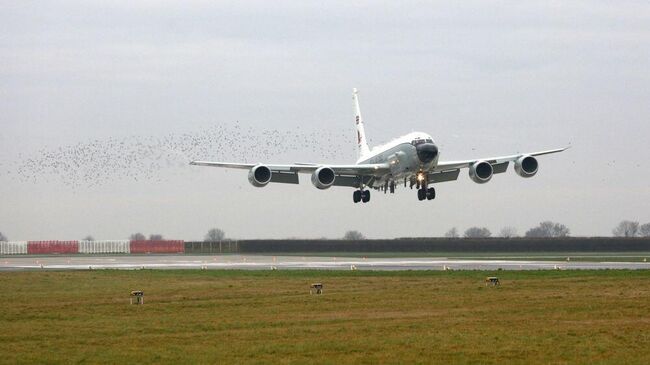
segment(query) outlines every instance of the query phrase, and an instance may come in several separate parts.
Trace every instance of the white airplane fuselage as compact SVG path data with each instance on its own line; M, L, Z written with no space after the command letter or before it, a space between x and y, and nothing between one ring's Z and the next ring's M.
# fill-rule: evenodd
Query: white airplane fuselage
M403 179L407 179L425 171L429 171L434 169L438 162L439 156L439 152L438 148L430 135L422 132L413 132L382 145L376 146L367 154L358 159L357 164L377 164L386 163L390 164L391 174L377 180L378 183L389 181L398 181Z

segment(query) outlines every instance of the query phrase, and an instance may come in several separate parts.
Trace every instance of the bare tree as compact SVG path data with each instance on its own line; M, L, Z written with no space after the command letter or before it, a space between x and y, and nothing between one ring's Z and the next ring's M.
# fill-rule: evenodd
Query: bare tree
M459 235L458 231L456 227L452 227L452 228L448 230L445 234L445 237L448 238L458 238L459 236Z
M365 238L363 234L358 231L354 230L351 230L346 232L343 238L345 240L364 240Z
M130 236L130 240L134 240L139 241L146 240L146 236L144 234L140 233L135 233Z
M0 232L0 241L8 241L8 239L5 235Z
M650 223L648 223L641 225L639 228L639 235L643 237L650 237Z
M486 238L491 236L491 233L489 229L484 227L470 227L464 232L464 236L467 238Z
M511 238L518 237L517 231L516 228L515 228L511 226L506 226L501 229L499 233L499 237L507 238Z
M83 241L94 241L94 239L92 235L87 235L84 239L83 237Z
M163 236L160 234L151 234L149 238L149 240L163 240Z
M213 242L220 241L224 240L225 236L225 232L223 230L216 228L214 228L209 230L204 239L205 242Z
M569 236L570 232L569 228L562 224L549 221L541 222L539 226L532 228L527 231L525 235L526 237L537 238L546 238L561 237L565 237Z
M619 237L636 237L639 233L639 222L624 220L619 223L617 227L614 228L612 232L613 232L614 236Z

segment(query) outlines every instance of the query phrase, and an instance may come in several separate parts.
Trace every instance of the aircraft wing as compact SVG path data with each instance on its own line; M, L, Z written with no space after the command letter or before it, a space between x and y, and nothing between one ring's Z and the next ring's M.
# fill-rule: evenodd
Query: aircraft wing
M454 161L440 161L432 172L452 170L455 169L466 168L479 161L485 161L493 165L497 165L507 167L507 162L513 162L523 156L538 156L561 152L569 148L570 147L528 153L521 153L513 155L496 157L477 159ZM497 173L496 169L494 173Z
M220 162L200 161L192 161L189 165L216 167L242 169L250 169L258 165L263 165L269 168L272 172L287 173L312 173L317 169L321 167L326 167L330 168L338 175L361 176L380 176L390 172L390 167L388 163L374 164L344 165L308 164L304 163L288 164L261 164L239 163Z

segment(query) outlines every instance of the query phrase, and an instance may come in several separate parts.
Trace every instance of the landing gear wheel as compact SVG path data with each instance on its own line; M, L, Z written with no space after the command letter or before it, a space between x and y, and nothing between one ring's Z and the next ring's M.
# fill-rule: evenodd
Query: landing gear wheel
M422 201L422 200L426 199L427 193L425 189L423 188L420 189L419 188L417 192L418 200Z
M429 200L435 199L436 193L435 194L435 189L432 187L428 189L426 193L426 199Z
M369 190L365 190L361 192L361 199L363 203L367 203L370 199L370 192Z
M354 203L357 203L361 201L362 197L362 192L359 190L355 190L353 194L353 199Z

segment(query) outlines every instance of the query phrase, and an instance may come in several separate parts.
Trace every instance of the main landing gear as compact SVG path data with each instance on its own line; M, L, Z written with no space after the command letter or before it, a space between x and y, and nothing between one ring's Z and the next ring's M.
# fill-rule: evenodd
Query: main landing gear
M426 199L426 200L430 200L435 199L436 193L435 194L435 189L432 187L429 188L423 187L417 190L417 192L418 200L422 201Z
M355 190L353 194L353 199L354 203L357 203L361 201L361 202L366 203L370 200L370 191L368 190Z

